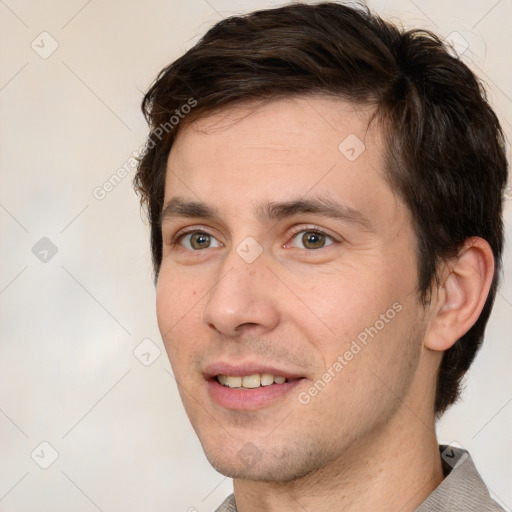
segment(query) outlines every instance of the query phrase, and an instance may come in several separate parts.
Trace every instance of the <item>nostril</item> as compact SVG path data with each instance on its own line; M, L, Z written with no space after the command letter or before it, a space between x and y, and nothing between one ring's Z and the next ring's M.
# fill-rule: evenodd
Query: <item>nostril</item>
M235 331L240 331L251 330L256 327L258 327L258 324L254 322L247 322L240 325L235 328Z

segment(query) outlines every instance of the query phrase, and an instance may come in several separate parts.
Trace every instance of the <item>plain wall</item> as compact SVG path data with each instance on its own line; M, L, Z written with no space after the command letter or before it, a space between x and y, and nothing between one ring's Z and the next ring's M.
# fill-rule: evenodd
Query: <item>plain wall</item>
M41 2L8 0L0 3L1 62L0 73L0 208L2 263L0 273L1 344L0 349L0 511L66 511L205 511L214 509L232 489L231 481L210 468L182 408L156 323L147 223L143 222L131 183L134 167L118 171L143 144L147 129L139 108L143 93L159 70L191 47L210 25L229 15L277 5L283 2L211 0L91 1L82 0ZM468 449L498 502L512 508L511 468L512 380L510 335L512 312L512 259L509 245L512 227L512 192L509 188L505 210L508 242L504 260L504 277L482 349L468 377L463 401L451 409L438 425L440 442L456 442ZM377 12L406 26L428 28L445 37L456 31L469 45L461 57L486 81L491 101L510 139L512 112L512 4L509 0L495 1L390 0L369 2ZM126 175L105 196L97 191L115 174ZM149 352L152 364L144 365L134 354Z

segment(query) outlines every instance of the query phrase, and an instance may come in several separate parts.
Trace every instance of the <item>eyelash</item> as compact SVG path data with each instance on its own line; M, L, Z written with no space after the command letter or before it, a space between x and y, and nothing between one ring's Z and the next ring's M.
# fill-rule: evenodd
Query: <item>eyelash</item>
M335 243L338 241L331 235L327 233L321 228L312 224L311 226L301 226L301 228L287 234L287 238L293 240L299 233L304 232L309 232L316 233L324 235L329 238ZM171 240L171 246L174 247L179 244L182 238L189 234L198 233L202 233L215 238L208 230L203 230L200 228L194 228L176 233ZM311 252L316 251L313 249L301 249L305 251ZM191 252L201 252L197 250ZM329 246L325 246L320 249L322 249Z

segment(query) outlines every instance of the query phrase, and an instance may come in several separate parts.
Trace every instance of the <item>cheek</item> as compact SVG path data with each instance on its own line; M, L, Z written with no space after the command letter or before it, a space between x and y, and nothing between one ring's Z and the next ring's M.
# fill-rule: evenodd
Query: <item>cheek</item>
M190 335L194 332L190 324L195 322L199 313L199 303L202 293L191 279L185 278L182 274L162 268L159 277L156 290L156 310L158 326L171 363L184 355L180 347L192 347L193 345ZM178 343L178 340L186 339L187 343Z
M372 269L346 269L310 280L294 281L295 289L305 304L310 305L315 314L304 314L304 309L295 308L293 315L318 364L317 379L328 383L316 405L324 404L321 410L343 415L347 410L367 411L372 408L379 409L389 400L389 391L378 379L389 382L391 389L401 390L411 375L411 369L402 367L404 359L415 358L417 350L411 344L410 338L416 322L416 304L408 289L407 276L401 281L388 273L377 273ZM313 286L305 286L303 282L315 282Z
M344 269L324 276L317 275L310 281L301 277L290 286L303 303L294 302L290 310L301 325L303 330L308 333L308 338L316 341L326 348L331 348L338 355L342 349L361 333L361 338L364 338L365 329L370 328L376 323L381 327L380 315L385 314L384 321L395 316L395 312L392 308L394 303L400 300L400 292L397 286L392 286L388 283L375 277L375 272L364 273L360 269L348 271ZM304 315L304 305L308 306L309 313ZM304 282L315 282L314 286L306 286ZM391 309L387 317L386 312Z
M157 318L160 326L169 328L176 325L190 313L205 294L207 289L206 281L208 277L203 273L199 273L197 269L184 269L164 259L162 263L156 288L156 302Z
M422 332L419 324L415 327L413 320L414 314L405 303L400 311L389 314L387 323L383 325L365 312L359 311L359 316L352 319L347 327L339 323L340 332L329 341L318 339L325 364L324 373L319 375L308 391L311 401L310 405L321 423L328 425L336 425L339 431L356 432L363 433L368 429L389 417L401 404L405 398L416 371L419 358Z

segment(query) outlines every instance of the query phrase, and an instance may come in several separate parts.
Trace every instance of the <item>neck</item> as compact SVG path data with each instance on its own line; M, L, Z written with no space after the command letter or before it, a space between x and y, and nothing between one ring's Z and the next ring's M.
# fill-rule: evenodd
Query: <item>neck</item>
M400 510L404 512L414 511L443 480L442 466L432 417L426 422L405 406L401 406L390 422L369 438L361 439L333 463L292 482L263 482L244 480L234 480L234 487L238 512L305 510L317 512L337 510L348 512L364 510L377 510L384 512Z

